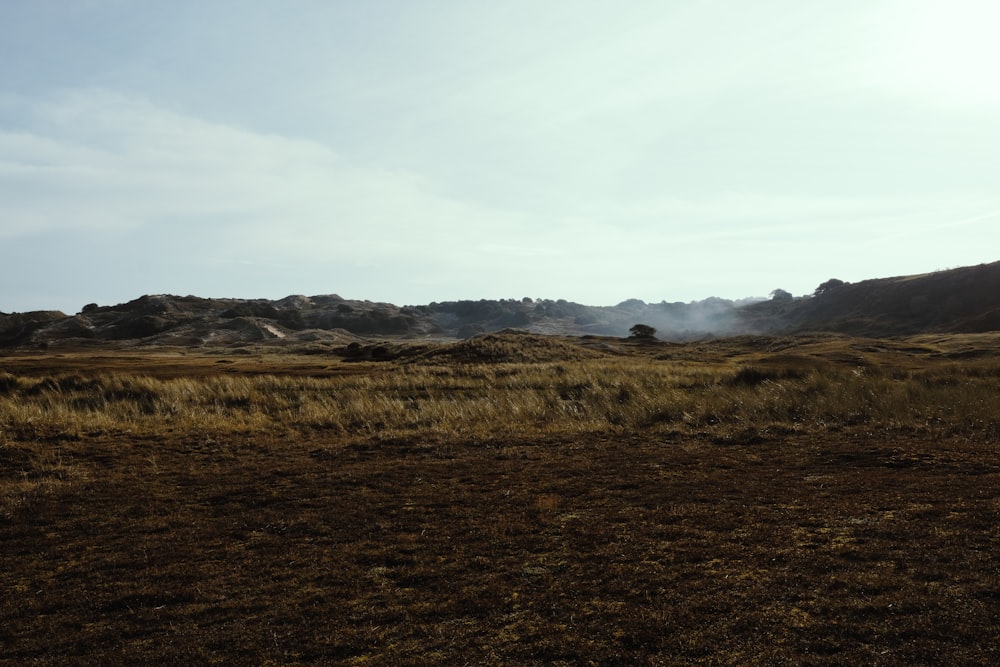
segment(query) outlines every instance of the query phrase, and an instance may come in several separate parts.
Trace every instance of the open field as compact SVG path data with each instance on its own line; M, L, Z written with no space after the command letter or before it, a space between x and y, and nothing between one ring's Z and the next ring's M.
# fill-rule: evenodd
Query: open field
M383 363L271 350L54 350L0 355L0 664L390 664L394 665L997 664L1000 660L1000 333L877 340L830 336L724 339L683 345L507 334L447 345L420 345Z

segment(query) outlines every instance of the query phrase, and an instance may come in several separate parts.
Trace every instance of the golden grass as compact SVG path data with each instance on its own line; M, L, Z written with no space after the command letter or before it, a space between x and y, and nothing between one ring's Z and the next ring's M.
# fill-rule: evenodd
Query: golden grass
M282 433L315 430L357 435L498 436L667 428L764 429L775 427L808 428L866 424L875 427L929 427L996 434L998 421L994 403L1000 366L951 364L915 370L840 366L807 369L769 365L701 364L636 357L603 357L569 362L386 366L383 370L323 378L272 374L165 378L117 373L87 378L80 375L39 377L0 375L0 428L23 439L39 435L126 432L148 435L167 433Z

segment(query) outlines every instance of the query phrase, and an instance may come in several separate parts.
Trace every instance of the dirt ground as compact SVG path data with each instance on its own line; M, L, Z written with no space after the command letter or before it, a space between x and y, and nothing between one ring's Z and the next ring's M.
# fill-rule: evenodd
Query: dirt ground
M779 437L736 445L690 435L590 437L567 441L486 442L150 441L119 439L52 443L90 471L85 480L66 482L2 522L0 653L4 664L574 664L997 664L1000 650L1000 544L996 524L1000 495L1000 466L973 442L931 442L919 433L844 432Z

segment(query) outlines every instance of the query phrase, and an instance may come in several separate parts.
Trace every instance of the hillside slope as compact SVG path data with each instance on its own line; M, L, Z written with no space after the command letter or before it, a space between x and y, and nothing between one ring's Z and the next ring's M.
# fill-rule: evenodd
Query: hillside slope
M348 345L373 336L412 339L462 339L511 327L536 334L626 336L630 327L639 322L656 328L660 339L679 341L742 334L787 334L829 332L874 337L956 332L971 333L1000 330L1000 262L921 275L874 279L851 284L833 279L821 284L814 295L795 297L778 289L771 300L735 302L715 297L692 303L647 303L633 298L613 306L589 306L560 300L538 299L470 300L401 307L392 304L345 299L335 294L311 296L292 295L279 300L215 299L191 296L149 295L115 306L86 305L75 316L55 311L0 314L0 347L162 345L193 347L255 344L312 346Z
M740 311L740 318L746 328L766 332L796 333L812 331L824 331L863 336L879 337L938 332L962 332L969 333L1000 330L1000 262L919 275L866 280L855 284L845 283L828 286L812 296L789 300L773 300L751 305Z

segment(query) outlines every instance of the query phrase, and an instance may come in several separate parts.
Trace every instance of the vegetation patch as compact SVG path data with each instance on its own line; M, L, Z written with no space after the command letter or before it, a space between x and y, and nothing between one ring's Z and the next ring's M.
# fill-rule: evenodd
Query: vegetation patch
M501 363L512 364L579 361L589 359L597 359L605 356L602 352L586 347L576 342L566 342L570 339L509 330L491 334L482 334L460 342L438 346L420 354L414 361L420 363L431 363L492 364Z

